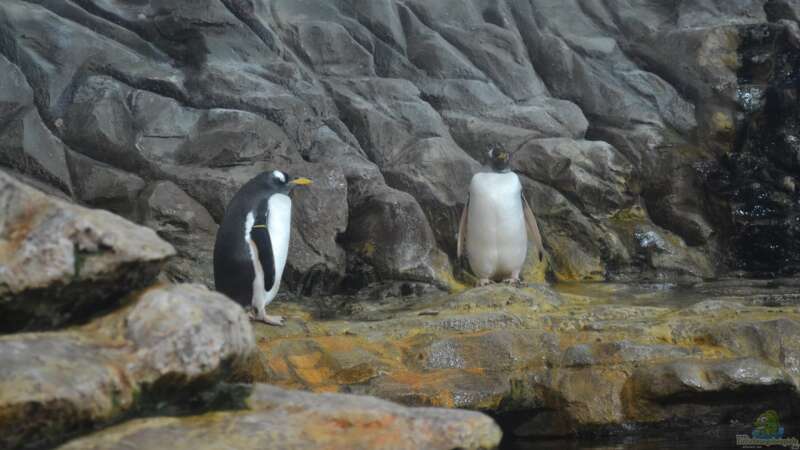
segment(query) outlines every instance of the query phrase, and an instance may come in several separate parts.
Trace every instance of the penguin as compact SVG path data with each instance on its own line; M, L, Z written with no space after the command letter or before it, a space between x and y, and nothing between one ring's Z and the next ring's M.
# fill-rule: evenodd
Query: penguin
M267 315L264 309L277 295L287 258L290 238L292 204L289 194L293 187L309 185L313 182L305 177L293 178L279 170L263 172L246 183L234 196L228 205L217 233L214 249L214 276L216 289L239 303L246 308L250 307L250 319L273 325L283 325L284 317Z
M459 228L457 244L457 253L459 260L465 251L472 271L479 277L478 286L484 286L493 281L503 281L516 285L520 283L519 277L526 257L529 238L534 248L534 253L540 262L544 254L541 236L536 219L522 191L522 186L518 176L510 170L511 155L503 148L490 148L489 153L490 164L488 169L475 174L471 180L467 202L462 212Z

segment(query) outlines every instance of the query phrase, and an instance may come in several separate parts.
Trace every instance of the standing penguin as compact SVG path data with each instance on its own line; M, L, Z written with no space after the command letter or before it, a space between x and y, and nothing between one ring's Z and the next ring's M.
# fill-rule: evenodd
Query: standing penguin
M510 168L510 154L503 149L492 148L489 152L491 170L475 174L471 180L469 196L461 217L458 237L457 252L459 259L465 250L472 270L479 278L479 286L487 285L492 281L504 281L515 284L519 282L519 276L526 257L529 237L534 246L535 254L540 262L543 258L543 248L540 234L536 220L524 196L519 178Z
M286 173L277 170L262 173L248 182L236 193L226 209L224 218L218 230L214 250L214 273L216 289L246 307L251 306L250 318L274 325L283 325L284 317L267 315L264 309L277 295L288 252L291 226L291 210L292 204L289 193L293 186L312 184L308 178L290 178Z

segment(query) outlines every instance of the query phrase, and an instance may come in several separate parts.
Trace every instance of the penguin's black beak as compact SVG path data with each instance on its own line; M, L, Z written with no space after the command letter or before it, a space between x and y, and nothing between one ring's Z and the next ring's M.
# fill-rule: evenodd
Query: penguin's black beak
M311 179L303 177L299 177L291 180L287 183L293 186L304 186L313 184L313 182Z

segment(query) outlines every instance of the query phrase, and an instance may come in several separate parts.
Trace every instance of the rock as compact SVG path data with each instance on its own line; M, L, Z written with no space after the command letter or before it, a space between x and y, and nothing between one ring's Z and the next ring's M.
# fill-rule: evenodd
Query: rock
M614 148L604 142L576 141L565 139L542 139L529 141L517 151L512 162L513 168L520 173L532 179L554 187L584 210L595 216L610 214L631 204L630 188L632 167Z
M177 255L169 260L163 269L166 275L172 282L186 282L191 281L213 287L213 247L218 226L206 209L172 182L160 181L149 185L141 194L138 200L139 222L157 232L161 237L176 247Z
M227 195L257 167L292 166L305 160L338 169L347 180L348 223L370 221L365 202L385 196L388 187L411 195L425 217L413 217L433 232L435 252L454 258L454 236L470 177L479 167L489 143L520 150L525 176L561 193L543 195L541 226L549 235L550 271L562 279L682 279L717 275L733 269L795 273L795 263L770 266L769 261L794 261L791 237L798 233L785 220L778 234L745 224L734 211L749 212L747 194L728 195L759 181L787 218L794 192L784 180L797 178L795 58L790 51L798 46L797 6L786 0L600 3L571 0L558 8L545 1L518 2L357 0L288 2L210 1L164 0L156 12L147 4L110 0L74 3L8 0L0 8L0 68L11 75L0 95L0 164L73 195L74 180L64 155L78 153L150 183L171 180L219 220ZM353 245L318 240L307 245L287 281L303 292L327 292L386 271L393 263L379 256L364 260ZM651 227L675 243L676 258L641 258L634 243L633 228L612 219L635 207L643 208L635 225ZM774 163L764 181L744 169L764 166L744 157L740 169L726 175L708 167L730 167L731 148ZM755 254L739 251L737 235L758 244ZM121 198L101 207L127 210ZM125 189L135 191L134 179L126 177ZM581 224L564 227L568 215ZM449 276L438 275L435 282L443 286ZM771 251L772 236L783 241ZM348 225L338 222L326 232ZM533 270L541 280L545 268Z
M2 55L0 55L0 71L5 74L4 82L0 89L0 164L28 176L49 184L68 195L72 195L72 180L67 166L65 145L47 128L34 104L33 91L22 71Z
M203 109L184 106L174 99L144 90L134 88L107 76L94 76L86 79L77 89L71 104L65 115L64 128L70 144L94 158L134 172L150 173L161 164L176 164L196 166L215 167L249 164L258 161L271 161L276 158L294 156L288 138L282 130L272 122L250 112L219 108Z
M0 171L0 207L5 213L0 225L0 261L0 307L3 319L0 329L5 332L26 329L42 329L77 321L100 309L108 308L130 290L146 285L154 279L167 259L175 253L173 247L158 238L152 230L136 225L105 211L87 209L46 195L13 179Z
M11 335L0 338L0 426L2 433L0 443L4 448L48 446L62 442L71 435L115 422L134 411L153 410L160 402L181 400L192 396L198 386L207 385L247 365L255 346L249 321L241 308L223 296L198 285L156 286L133 296L132 302L119 311L83 326L64 331Z
M494 449L500 442L501 432L492 419L480 413L429 408L407 408L370 397L336 394L313 394L285 390L266 385L255 385L244 400L247 408L240 411L218 412L195 417L138 419L109 429L88 437L75 440L59 448L63 450L76 449L120 449L128 446L149 447L161 445L167 438L174 449L207 449L233 445L241 450L263 448L265 441L275 448L312 449L323 447L328 448L369 449L381 448L404 449Z
M73 180L75 195L79 201L94 208L105 209L114 213L130 219L134 218L136 214L136 199L145 186L145 181L136 175L128 173L69 150L67 154L70 171Z
M770 21L775 21L783 19L793 20L800 23L800 6L788 0L769 0L764 4L764 9Z
M358 287L362 287L372 281L387 279L418 281L444 284L450 275L450 267L446 256L437 248L434 235L424 216L418 203L408 194L386 187L382 191L364 200L359 209L352 212L349 226L344 238L350 252L358 260L349 262L353 268L348 271L354 273L360 280L350 281ZM361 261L374 269L374 274L358 269Z
M491 412L505 429L521 437L561 436L595 432L626 433L639 428L693 429L698 423L710 426L726 424L732 416L747 423L766 409L783 405L778 413L788 421L800 399L800 314L792 304L764 307L756 301L766 295L786 295L796 288L795 283L737 281L699 284L693 290L611 284L562 284L555 290L545 285L532 285L519 289L499 284L452 294L430 292L408 297L377 299L279 300L272 308L289 319L285 328L259 327L255 329L264 361L255 379L281 386L321 392L339 391L373 395L412 406L459 407Z

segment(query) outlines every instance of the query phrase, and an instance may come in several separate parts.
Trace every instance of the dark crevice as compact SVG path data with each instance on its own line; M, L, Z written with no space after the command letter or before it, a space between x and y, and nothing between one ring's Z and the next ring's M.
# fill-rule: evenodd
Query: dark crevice
M254 8L252 0L220 0L227 10L243 24L269 49L277 54L280 54L280 49L276 42L275 38L270 30L261 23L254 15Z

